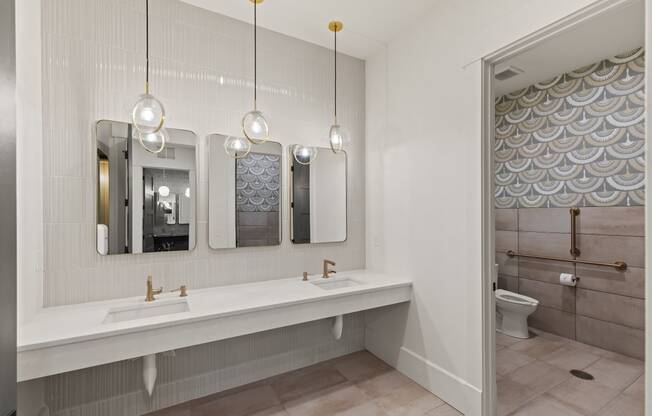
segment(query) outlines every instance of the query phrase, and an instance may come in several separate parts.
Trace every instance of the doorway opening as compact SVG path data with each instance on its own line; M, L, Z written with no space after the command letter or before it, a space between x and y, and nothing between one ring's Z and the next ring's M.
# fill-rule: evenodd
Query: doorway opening
M644 408L645 340L645 179L646 171L645 140L645 2L633 0L608 3L600 2L488 56L483 60L483 152L484 232L485 348L485 412L502 416L536 413L582 415L642 414Z

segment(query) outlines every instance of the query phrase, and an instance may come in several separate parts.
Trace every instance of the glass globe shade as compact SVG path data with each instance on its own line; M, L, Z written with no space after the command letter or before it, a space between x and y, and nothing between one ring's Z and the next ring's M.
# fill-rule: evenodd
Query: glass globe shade
M155 133L161 129L165 120L165 110L161 102L151 94L142 94L132 109L132 123L137 130L144 133Z
M339 153L343 150L345 145L349 143L349 135L347 130L341 126L336 124L331 127L329 134L329 143L331 148L334 153Z
M306 146L300 145L295 145L293 149L293 155L295 159L298 163L303 165L307 165L311 163L316 159L318 152L317 148L313 147Z
M169 196L170 192L170 188L164 185L158 188L158 192L160 196L165 197Z
M254 144L261 144L265 142L269 139L269 126L266 119L260 111L255 110L247 113L242 120L242 126L245 137Z
M247 156L251 150L251 145L250 141L244 138L240 137L229 136L225 139L224 146L226 153L231 157L237 159L242 158Z
M148 152L156 154L161 152L165 147L169 139L167 131L164 127L158 130L158 131L150 133L145 133L138 130L135 132L138 136L141 146Z

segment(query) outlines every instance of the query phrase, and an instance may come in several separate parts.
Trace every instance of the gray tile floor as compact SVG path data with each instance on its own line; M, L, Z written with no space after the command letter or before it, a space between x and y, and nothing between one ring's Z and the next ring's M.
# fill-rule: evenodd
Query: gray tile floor
M498 408L498 416L638 416L644 415L644 363L641 361L537 330L531 330L533 335L530 339L522 340L497 333L496 365L497 369ZM594 380L588 381L574 377L568 372L572 369L584 370L594 376Z
M392 368L368 352L362 351L255 383L149 414L149 416L354 416L460 416L461 414L438 398Z

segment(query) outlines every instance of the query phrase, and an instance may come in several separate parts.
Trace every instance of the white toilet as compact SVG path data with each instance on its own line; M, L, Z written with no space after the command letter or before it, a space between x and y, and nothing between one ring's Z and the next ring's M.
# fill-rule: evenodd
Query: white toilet
M499 289L495 291L496 309L496 330L501 333L514 337L524 339L529 338L529 334L527 321L527 317L535 311L539 303L538 300L519 294L504 290Z

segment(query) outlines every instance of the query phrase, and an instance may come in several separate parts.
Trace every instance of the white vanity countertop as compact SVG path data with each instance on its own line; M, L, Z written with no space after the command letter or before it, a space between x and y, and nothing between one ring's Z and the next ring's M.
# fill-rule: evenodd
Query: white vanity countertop
M18 337L18 353L100 339L173 326L193 324L203 321L291 306L389 290L395 288L409 288L412 283L408 278L387 275L361 270L337 273L329 281L349 279L355 280L359 285L327 290L318 287L310 282L324 282L319 275L310 276L309 282L302 281L300 277L194 290L190 289L186 298L190 309L186 312L108 323L104 322L109 309L135 305L144 303L145 279L143 279L143 296L130 298L45 308L29 322L20 326ZM166 293L156 297L158 301L172 299L179 299L178 294ZM332 313L340 314L335 307Z

